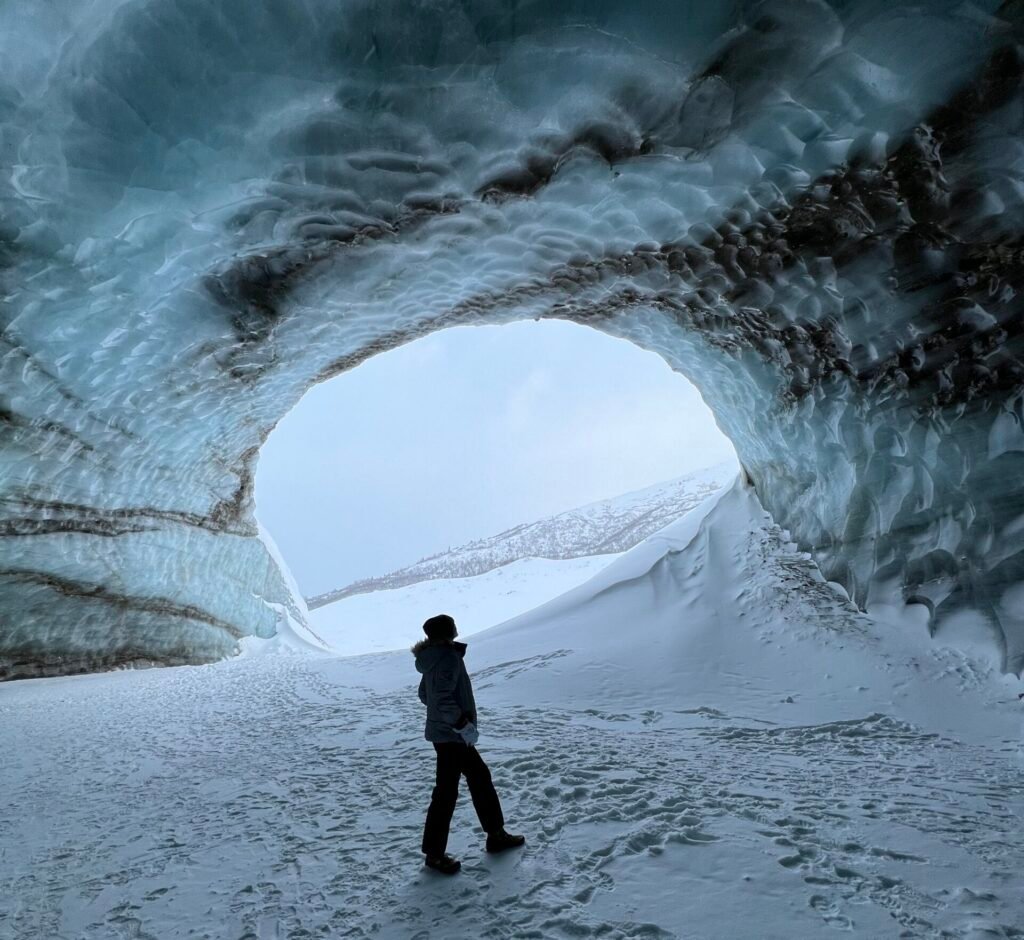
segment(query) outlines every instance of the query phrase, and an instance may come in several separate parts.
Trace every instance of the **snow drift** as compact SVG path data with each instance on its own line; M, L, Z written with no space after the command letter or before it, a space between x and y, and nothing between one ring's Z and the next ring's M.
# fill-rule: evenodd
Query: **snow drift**
M432 555L414 564L382 576L361 580L310 599L308 621L339 656L408 647L410 626L420 624L429 614L444 611L454 616L464 638L545 603L587 580L625 551L693 509L709 495L735 479L738 469L732 461L669 481L579 507Z

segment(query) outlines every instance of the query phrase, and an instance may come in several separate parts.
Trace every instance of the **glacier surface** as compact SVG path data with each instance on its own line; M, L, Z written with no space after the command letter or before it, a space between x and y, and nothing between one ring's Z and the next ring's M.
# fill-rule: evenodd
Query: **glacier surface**
M237 651L242 636L268 637L303 624L302 602L259 535L253 516L252 473L264 438L309 387L386 350L442 327L552 316L590 325L659 353L700 388L768 511L859 604L911 600L927 605L933 632L967 613L983 621L1008 670L1024 668L1024 374L1020 291L1024 286L1024 95L1021 90L1024 12L1017 1L781 0L728 4L558 0L351 0L60 0L0 7L0 676L13 677L91 670L126 663L205 662Z

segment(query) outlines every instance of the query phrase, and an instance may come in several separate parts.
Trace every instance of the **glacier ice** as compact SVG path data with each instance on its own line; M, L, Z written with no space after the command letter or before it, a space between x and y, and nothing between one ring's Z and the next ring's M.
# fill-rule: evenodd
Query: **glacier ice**
M894 595L928 604L933 630L967 609L985 621L1008 670L1024 668L1024 374L1020 293L1024 285L1023 7L1011 1L749 0L733 4L560 0L351 0L60 0L0 7L0 676L48 675L134 662L209 662L304 616L286 577L259 537L252 513L252 469L269 430L309 387L392 347L442 327L554 316L586 324L656 351L700 388L768 510L859 604Z

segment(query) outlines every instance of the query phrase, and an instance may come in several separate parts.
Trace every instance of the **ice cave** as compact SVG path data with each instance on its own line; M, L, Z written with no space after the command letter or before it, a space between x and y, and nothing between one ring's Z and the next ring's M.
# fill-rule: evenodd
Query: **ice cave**
M1014 0L738 0L724 3L603 0L222 0L90 0L0 6L0 678L47 676L136 664L204 663L232 655L243 636L269 637L304 611L253 522L252 479L262 441L307 389L381 352L445 327L553 317L587 325L656 352L701 389L767 511L862 608L880 599L924 605L933 635L966 613L982 619L1006 672L1024 669L1024 93L1021 80L1024 6Z

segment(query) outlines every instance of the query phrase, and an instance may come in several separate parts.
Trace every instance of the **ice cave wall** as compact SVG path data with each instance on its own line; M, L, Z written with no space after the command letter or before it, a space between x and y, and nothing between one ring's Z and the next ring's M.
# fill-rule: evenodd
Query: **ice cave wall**
M1024 287L1024 96L1021 89L1023 3L776 0L737 3L477 0L65 0L0 7L0 677L43 675L149 662L205 662L234 652L241 635L273 636L285 611L302 612L255 530L252 477L261 442L308 387L383 351L445 326L556 316L593 326L656 351L698 385L736 449L765 506L859 603L894 594L927 602L937 632L965 613L983 618L1008 670L1024 668L1024 376L1020 290Z

